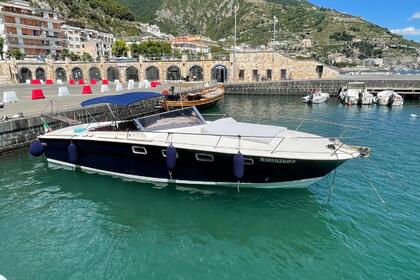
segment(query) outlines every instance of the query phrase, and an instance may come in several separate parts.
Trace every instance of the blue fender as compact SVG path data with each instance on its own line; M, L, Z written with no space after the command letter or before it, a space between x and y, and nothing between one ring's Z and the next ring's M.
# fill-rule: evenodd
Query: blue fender
M40 141L38 139L30 144L29 151L31 155L37 157L41 156L44 152L44 147Z
M166 153L166 164L167 168L171 170L175 168L176 164L176 149L171 143L169 147L167 148Z
M234 175L238 180L242 178L244 175L244 159L243 155L239 152L234 156L233 161L233 171Z
M68 154L68 159L70 163L76 163L78 159L78 154L77 147L72 141L68 146L68 150L67 148Z

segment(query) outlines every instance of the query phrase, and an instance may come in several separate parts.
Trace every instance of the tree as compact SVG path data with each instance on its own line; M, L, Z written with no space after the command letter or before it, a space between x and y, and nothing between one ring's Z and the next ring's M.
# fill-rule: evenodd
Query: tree
M11 57L13 57L17 59L18 60L23 59L25 56L24 52L23 54L19 49L11 49L13 50L9 50L8 55Z
M134 57L138 57L140 55L158 55L169 54L173 51L169 42L160 41L152 40L148 40L150 41L146 41L139 44L135 43L131 46L131 51Z
M122 39L118 39L113 43L112 48L112 54L117 57L120 57L127 56L128 51L129 49L125 41L121 40Z
M85 62L93 61L93 59L91 55L89 53L83 52L82 57L81 55L81 60Z
M0 38L0 59L3 59L3 56L4 52L3 51L5 39L1 37Z

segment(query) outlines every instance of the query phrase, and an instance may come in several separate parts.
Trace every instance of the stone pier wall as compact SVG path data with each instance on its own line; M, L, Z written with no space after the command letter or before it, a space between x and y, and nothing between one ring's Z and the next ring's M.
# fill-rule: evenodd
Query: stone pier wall
M346 79L300 80L284 81L268 82L248 83L226 84L225 87L225 94L240 95L254 94L255 95L305 95L320 89L324 92L334 96L339 94L340 89L346 87L349 82L365 82L367 89L376 93L382 90L391 89L399 93L406 95L420 96L420 79L382 79Z

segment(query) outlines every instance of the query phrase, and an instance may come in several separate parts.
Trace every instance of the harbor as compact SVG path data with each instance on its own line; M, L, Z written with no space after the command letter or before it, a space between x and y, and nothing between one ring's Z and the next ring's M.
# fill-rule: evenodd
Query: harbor
M46 279L84 277L95 279L102 277L133 279L140 277L166 278L170 275L193 279L201 272L206 279L242 274L247 278L310 278L323 279L375 277L379 275L397 275L402 279L410 279L417 266L418 219L416 213L420 185L412 176L417 173L419 152L413 144L419 141L418 120L410 118L410 114L419 114L418 101L408 101L400 108L382 106L346 107L335 100L315 106L307 106L296 96L270 96L228 95L221 104L202 113L215 114L226 114L240 121L286 126L294 130L301 121L285 121L279 117L302 117L358 125L371 132L361 142L373 148L371 157L350 162L339 168L335 179L336 187L329 203L327 201L332 181L332 175L306 189L296 190L269 190L251 191L221 188L203 188L180 186L166 187L52 167L44 159L31 157L26 149L4 155L0 164L1 189L0 245L3 249L0 265L1 274L9 278L28 279L34 274ZM361 172L360 165L369 176L388 205L389 213L384 209ZM300 128L304 131L333 135L338 133L327 126L314 126L309 123ZM387 177L384 170L399 170L391 173L398 183ZM204 261L203 267L196 265Z
M52 0L5 0L0 2L0 280L113 279L203 279L273 279L324 280L349 279L372 280L394 279L405 280L419 279L420 223L419 214L420 182L417 178L420 156L420 13L416 1L371 3L360 1L304 0L212 1Z

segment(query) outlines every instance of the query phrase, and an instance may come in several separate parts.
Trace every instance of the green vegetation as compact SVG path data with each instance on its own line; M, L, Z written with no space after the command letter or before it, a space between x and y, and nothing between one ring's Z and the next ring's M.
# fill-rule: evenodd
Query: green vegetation
M83 61L85 62L89 62L93 61L93 57L88 53L84 52L83 53L80 58L82 62Z
M139 44L135 43L131 45L131 50L132 56L138 58L139 55L156 55L169 54L172 52L171 45L169 42L160 41L148 40L150 41L143 42Z
M329 54L343 53L354 58L372 55L381 56L415 55L415 51L408 48L389 48L379 51L378 47L393 45L405 45L409 47L419 48L419 44L392 33L387 29L368 22L360 18L341 13L331 9L317 7L305 0L235 0L238 6L237 19L238 43L247 43L254 47L261 45L265 45L273 39L273 16L278 18L276 39L287 46L282 48L286 51L301 48L301 40L310 38L312 47L307 54L326 62ZM53 8L64 13L68 21L83 26L111 32L120 37L124 37L141 34L139 27L133 20L157 24L162 31L174 35L186 35L195 34L207 36L215 40L224 39L227 46L233 45L234 12L231 4L220 5L220 1L208 0L153 0L36 0L49 3ZM134 45L134 55L149 52ZM369 42L372 46L364 44L348 46L350 42ZM160 52L156 49L152 51Z
M116 0L39 0L35 1L33 0L31 4L45 7L47 5L53 9L62 13L70 24L82 27L92 28L113 33L117 35L130 36L139 34L139 30L134 21L135 18L133 12L126 6L120 3Z
M125 41L121 40L122 39L118 39L113 43L112 48L112 54L117 57L126 57L128 53L129 49Z
M25 56L26 55L19 50L17 49L11 49L13 50L9 50L8 53L9 56L18 59L16 60L20 60L24 58Z
M357 64L356 63L346 62L336 62L332 64L334 65L333 66L338 68L353 67L357 66Z
M330 35L329 38L333 40L340 41L352 41L354 37L350 34L349 34L344 31L342 32L336 32Z

